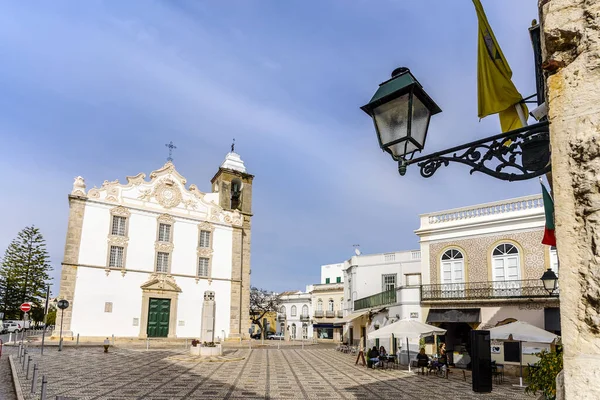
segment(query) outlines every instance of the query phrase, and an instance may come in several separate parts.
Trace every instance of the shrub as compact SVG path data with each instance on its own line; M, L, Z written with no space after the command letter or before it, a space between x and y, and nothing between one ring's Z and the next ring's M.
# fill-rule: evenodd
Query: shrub
M563 368L563 361L562 352L559 345L556 352L549 352L545 350L536 354L540 359L535 365L534 363L535 368L530 368L528 376L525 380L530 384L525 390L526 393L532 393L535 395L539 391L544 395L547 400L554 400L556 397L556 378L558 374Z

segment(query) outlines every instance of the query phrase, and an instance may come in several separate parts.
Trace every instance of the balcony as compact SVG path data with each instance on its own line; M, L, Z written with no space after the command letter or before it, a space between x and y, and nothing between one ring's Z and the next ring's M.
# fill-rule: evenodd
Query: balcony
M320 318L324 317L324 312L322 311L314 311L314 317L316 318Z
M336 313L337 318L343 318L343 310L338 310Z
M358 310L368 308L394 304L396 303L396 288L388 291L383 292L367 297L359 299L354 301L354 311Z
M326 313L326 318L334 318L335 316L335 311L327 310Z
M286 315L284 314L278 314L277 318L279 321L283 321L286 320Z
M308 314L304 315L301 315L300 318L301 321L308 321L310 318Z
M531 279L529 280L512 281L460 283L446 284L423 285L421 292L421 301L425 302L432 301L465 300L485 300L508 299L531 298L558 298L558 289L551 295L545 290L541 279Z

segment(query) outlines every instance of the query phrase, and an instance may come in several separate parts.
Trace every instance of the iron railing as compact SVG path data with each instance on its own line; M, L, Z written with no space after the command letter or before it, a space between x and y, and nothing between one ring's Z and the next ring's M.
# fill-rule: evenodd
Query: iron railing
M422 285L421 296L421 301L446 300L492 299L521 298L541 298L558 297L559 293L557 289L551 294L546 291L540 279L531 279L529 280L486 282L477 282L425 285Z
M396 289L385 291L377 294L356 300L354 302L354 311L367 308L380 306L392 304L396 304Z
M326 316L327 318L331 318L335 317L335 311L329 310L326 311Z
M305 314L301 314L303 315L300 315L300 320L303 321L308 321L310 319L309 315Z
M343 310L338 310L336 313L337 318L343 318Z
M314 311L314 317L319 318L323 317L324 315L324 311Z

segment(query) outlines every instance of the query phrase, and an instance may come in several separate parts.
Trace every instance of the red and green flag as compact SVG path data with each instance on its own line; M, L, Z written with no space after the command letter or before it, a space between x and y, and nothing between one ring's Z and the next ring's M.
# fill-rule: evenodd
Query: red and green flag
M542 244L553 246L556 246L555 228L554 221L554 205L553 200L543 184L540 181L542 188L542 192L545 215L545 224L544 235L542 240Z

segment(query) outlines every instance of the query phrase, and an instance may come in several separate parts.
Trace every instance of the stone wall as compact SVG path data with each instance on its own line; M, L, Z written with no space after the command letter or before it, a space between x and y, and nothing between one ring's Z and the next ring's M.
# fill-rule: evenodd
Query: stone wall
M77 273L77 266L78 262L86 200L76 196L69 196L69 218L68 223L64 257L62 265L59 298L69 300L70 306L64 312L62 319L62 326L63 336L72 337L71 326L72 308L73 304ZM58 310L55 330L52 334L53 337L58 337L61 329L60 320L62 311Z
M564 386L566 399L600 399L600 143L600 2L596 0L539 0L542 30L543 65L547 78L547 102L549 110L550 131L552 152L552 176L558 256L561 266L560 274L562 337L564 348Z

